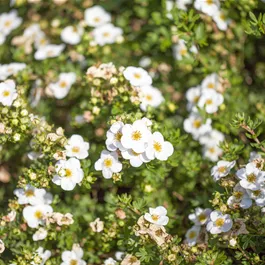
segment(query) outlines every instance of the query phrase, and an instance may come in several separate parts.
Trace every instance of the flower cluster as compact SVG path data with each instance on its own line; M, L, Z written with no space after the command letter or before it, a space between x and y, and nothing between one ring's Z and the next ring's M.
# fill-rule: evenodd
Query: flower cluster
M212 122L211 118L204 119L199 110L203 110L209 114L213 114L217 112L219 107L224 102L224 98L221 92L223 92L222 84L218 75L214 73L206 77L202 82L200 86L190 88L186 93L186 98L188 102L187 109L191 112L188 118L184 122L184 127L185 131L191 134L195 140L198 140L203 146L203 152L204 156L212 161L217 161L219 156L222 154L222 150L220 149L219 144L224 141L224 135L220 132L212 128Z
M136 167L140 167L143 163L147 163L156 158L157 159L163 161L167 160L173 153L174 150L172 144L164 139L163 135L159 132L152 133L150 127L152 123L148 118L142 118L141 120L137 120L131 124L125 124L120 121L114 122L107 132L106 148L110 151L104 150L101 153L100 159L95 163L95 169L102 172L103 176L108 179L113 177L113 173L119 173L122 169L122 165L118 159L120 153L122 158L129 161L131 166Z

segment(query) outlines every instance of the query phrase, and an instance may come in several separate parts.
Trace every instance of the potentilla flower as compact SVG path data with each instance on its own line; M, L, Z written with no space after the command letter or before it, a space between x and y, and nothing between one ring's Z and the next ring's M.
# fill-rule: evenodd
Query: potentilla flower
M172 155L174 151L174 149L171 143L167 141L165 141L163 135L159 132L154 132L150 137L150 138L148 142L148 146L145 152L146 155L148 159L153 160L151 159L157 158L158 160L165 161L169 158L168 157Z
M44 218L46 214L54 212L51 206L50 205L40 204L38 205L30 206L26 206L23 210L23 216L27 223L29 227L33 228L37 228L40 224L44 224Z
M130 66L126 68L123 73L124 77L129 81L132 86L140 86L151 85L152 83L152 79L148 72L142 68Z
M217 145L207 145L203 147L203 156L214 162L218 161L219 157L221 156L223 152L221 148Z
M42 240L46 238L48 234L47 230L43 228L39 228L33 235L33 241L38 241Z
M57 57L61 54L65 47L65 45L63 44L57 45L53 44L49 44L42 47L41 47L35 52L34 57L37 60L44 60L44 59Z
M206 112L210 114L215 112L217 111L219 106L223 103L224 100L223 95L215 91L215 90L210 89L208 90L203 90L203 92L198 102L198 106L201 108L205 108Z
M219 0L195 0L194 5L194 6L197 10L201 11L206 14L210 16L212 16L217 12L218 12L220 4Z
M149 222L158 225L164 226L168 224L169 218L165 215L167 215L167 210L163 206L159 206L155 208L149 208L149 213L145 213L144 218Z
M255 200L256 205L261 207L265 206L265 188L263 184L260 188L261 189L255 190L246 190L251 199Z
M146 153L137 153L135 152L131 149L123 151L122 150L121 154L124 159L129 160L131 166L136 167L140 167L143 163L147 163L151 161L146 155Z
M5 244L4 243L0 238L0 253L3 253L5 249Z
M86 159L84 158L88 157L89 143L84 141L83 137L79 135L75 134L71 136L71 137L67 142L66 147L65 145L66 152L66 156L71 157L75 157L79 159Z
M195 105L196 106L200 98L201 94L201 87L199 86L195 86L197 87L192 87L187 90L186 94L186 98L188 102L187 109L190 111L195 111L196 109Z
M123 32L123 31L121 28L117 27L110 23L108 23L96 28L92 31L92 34L94 38L95 43L101 46L103 46L107 44L112 44L116 42L122 36Z
M76 75L74 72L71 72L67 73L62 73L60 74L57 82L55 83L51 83L49 86L49 87L53 93L55 98L60 99L66 97L70 90L72 85L75 83L76 79Z
M196 245L197 241L198 238L200 233L201 227L199 226L194 226L188 230L185 235L186 241L187 243L190 247Z
M245 189L241 187L239 183L234 187L232 196L229 197L227 201L228 206L231 208L235 208L239 206L240 207L244 209L251 207L252 203L252 201L249 195Z
M206 121L203 121L202 117L197 113L192 112L187 119L184 120L184 130L189 133L191 133L194 139L198 141L199 137L212 130L211 123L211 119L207 119Z
M82 261L83 253L83 251L81 247L78 246L80 245L74 245L72 250L70 251L65 251L62 253L62 257L63 263L62 261L61 265L86 265L86 263L83 259Z
M212 17L216 24L219 29L223 31L226 31L228 27L229 22L226 18L224 12L219 10L219 11L216 12Z
M151 133L144 122L141 120L137 120L131 125L132 124L127 124L123 126L122 131L122 136L120 141L121 141L122 146L128 149L132 149L133 151L137 153L141 153L145 151L148 145L148 142L151 135Z
M11 32L12 31L21 25L23 19L17 16L17 11L15 10L10 11L12 12L6 13L2 13L0 16L0 32L4 35L6 36L10 34Z
M109 13L104 10L101 6L96 5L94 6L86 9L84 15L86 24L91 27L98 27L104 24L111 22L111 17Z
M196 47L197 46L192 45L191 48L188 48L186 45L186 44L185 40L181 39L180 39L177 44L176 43L173 47L173 55L176 60L181 60L189 55L189 52L194 53L196 54L198 51Z
M113 265L117 264L117 261L110 257L111 258L109 258L104 261L104 265Z
M164 100L164 97L163 97L161 92L157 88L150 86L141 86L140 89L140 98L141 102L140 106L141 110L145 111L147 110L147 106L150 106L155 108L159 106Z
M199 141L201 145L210 146L218 145L225 140L225 138L224 134L214 129L212 129L199 137Z
M215 181L218 181L219 179L224 177L228 175L233 167L235 166L236 161L230 161L232 162L222 160L220 162L219 160L216 166L214 166L211 170L211 175Z
M196 226L200 226L206 224L208 222L210 214L212 211L212 210L208 208L204 209L197 207L199 208L196 208L194 213L189 215L188 217Z
M115 258L119 261L120 259L121 261L125 253L120 251L116 251L118 252L115 252Z
M52 182L59 186L64 190L69 191L74 189L76 185L76 184L80 184L83 179L84 175L84 173L81 167L79 160L75 158L71 158L66 161L65 160L61 160L56 163L55 168L57 174L53 177Z
M8 64L0 65L0 80L6 80L9 76L14 75L15 75L20 71L26 68L26 64L22 63L12 63Z
M216 73L212 73L214 74L211 74L205 77L202 82L201 85L202 90L210 91L208 89L216 90L220 90L221 84L219 81L219 77Z
M121 140L122 134L122 129L124 125L124 123L120 121L116 121L118 122L113 123L109 130L107 132L106 146L109 151L115 151L118 149L122 151L126 150L127 149L123 147L120 140Z
M96 218L96 220L92 222L89 223L89 225L91 228L93 232L97 232L98 233L103 231L104 227L104 222L99 219L101 218Z
M75 45L79 43L80 43L82 36L84 32L84 29L82 27L78 26L68 26L64 28L61 33L61 37L62 41L68 44Z
M207 225L206 228L211 234L217 234L225 232L227 232L232 228L233 224L233 222L229 214L224 214L224 215L219 211L213 211L210 215L210 220Z
M236 176L240 179L240 184L243 188L253 190L259 190L264 182L265 180L265 172L263 171L261 171L254 166L253 163L248 163L245 168L242 168L236 172Z
M29 204L33 205L44 204L51 204L52 202L52 194L45 191L47 190L43 189L39 189L34 187L30 185L26 185L24 189L15 189L14 193L18 198L18 203L21 204Z
M39 247L36 251L37 255L41 258L41 263L38 263L38 264L33 261L33 262L30 263L33 265L44 265L46 262L51 256L51 252L50 250L46 250L42 247Z
M110 152L106 150L103 150L101 153L100 159L97 160L95 164L95 170L100 171L102 171L103 177L107 179L113 178L112 177L113 173L117 173L121 171L122 169L122 165L118 160L118 156L117 152Z
M13 80L7 80L3 82L0 82L0 103L1 103L5 106L10 106L14 103L13 102L17 97L18 96L15 83Z

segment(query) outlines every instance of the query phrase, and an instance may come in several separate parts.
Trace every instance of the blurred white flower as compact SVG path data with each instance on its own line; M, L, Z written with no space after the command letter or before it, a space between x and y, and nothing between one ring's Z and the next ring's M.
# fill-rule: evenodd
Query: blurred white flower
M110 22L111 22L111 17L109 13L104 10L101 6L96 5L94 6L86 9L84 13L85 21L88 26L94 27L98 27Z
M66 156L71 157L75 157L78 159L86 159L84 158L88 157L89 143L84 141L83 137L79 135L75 134L71 136L71 137L67 142L67 143L65 146L66 152Z

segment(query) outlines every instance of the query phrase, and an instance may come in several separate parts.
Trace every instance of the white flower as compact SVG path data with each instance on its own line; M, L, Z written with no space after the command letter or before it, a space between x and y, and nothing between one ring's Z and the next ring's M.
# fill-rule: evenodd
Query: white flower
M51 204L52 202L52 196L51 194L46 192L45 189L39 189L34 187L30 185L26 185L25 189L16 189L14 192L14 193L18 198L18 203L21 204L29 204L33 205L44 204Z
M5 106L11 106L13 102L17 97L18 94L17 94L15 82L12 80L7 80L3 82L0 82L0 103L1 103Z
M150 86L141 86L140 89L140 96L141 104L140 106L141 110L145 111L147 110L147 106L150 106L155 108L159 106L164 100L164 97L163 97L161 92L157 88Z
M68 26L64 28L61 33L61 37L62 41L68 44L75 45L79 43L80 43L82 36L84 32L84 29L82 27L78 26Z
M151 85L152 83L152 79L148 72L142 68L130 66L126 68L123 73L124 77L129 81L132 86L140 86Z
M26 64L22 63L12 63L8 64L0 65L0 80L4 80L8 78L8 77L12 75L16 75L19 71L23 70L26 66Z
M62 189L67 191L72 190L75 188L76 184L80 184L83 179L84 175L84 173L80 165L80 163L78 159L74 158L71 158L66 161L64 160L60 160L56 163L55 168L57 174L53 177L52 182L59 186L61 186Z
M217 25L218 28L223 31L226 31L228 27L228 23L229 23L225 16L223 12L219 10L220 11L218 11L214 14L212 18L213 18L213 19Z
M240 179L240 184L243 188L253 190L259 190L261 186L262 183L263 185L265 178L265 172L263 171L261 171L255 167L253 163L248 163L245 168L242 168L236 172L236 176Z
M5 246L4 242L0 239L0 254L4 252L5 248Z
M152 159L156 158L159 160L164 161L168 159L168 157L172 155L174 151L174 149L171 143L167 141L165 141L163 135L159 132L154 132L150 137L149 141L148 142L148 146L145 152L146 155L148 159L152 160Z
M211 126L211 119L208 119L204 122L201 116L197 113L192 112L187 119L184 120L184 130L189 133L191 133L193 137L195 140L199 139L199 137L210 131L211 131L212 127Z
M229 214L227 214L223 215L221 212L217 211L213 211L210 215L210 220L207 225L206 228L211 234L218 234L223 232L227 232L232 228L233 224L233 222Z
M49 44L42 47L41 47L35 52L34 57L37 60L45 60L43 59L58 57L61 53L65 47L65 45L63 44L57 45L53 44Z
M70 90L72 85L75 83L76 79L76 75L74 72L70 72L68 73L61 73L59 76L59 80L55 83L51 83L49 86L55 97L55 98L60 99L66 97Z
M217 161L218 161L219 158L222 154L222 149L216 145L207 145L203 147L203 156L209 159L214 162Z
M107 44L112 44L118 41L121 36L122 36L123 32L121 28L117 27L110 23L106 24L94 29L92 32L92 34L94 38L95 43L99 45L99 46L103 46Z
M122 129L122 136L120 141L121 141L122 146L128 149L132 149L135 153L140 153L144 152L148 145L148 142L151 135L151 133L144 122L141 120L136 120L132 125L128 124L124 125Z
M161 225L162 226L167 225L169 218L165 215L167 215L167 210L163 206L159 206L155 208L149 208L149 213L145 213L144 217L148 222L153 223L157 225Z
M42 240L46 238L48 233L46 229L42 228L39 228L33 235L33 241L38 241Z
M211 89L216 90L220 89L221 85L221 83L219 81L219 76L215 73L209 75L204 78L201 84L202 90L210 91L207 89Z
M0 32L6 36L10 34L12 30L17 29L15 28L19 27L22 22L22 18L18 17L17 15L17 11L13 10L11 12L7 13L2 13L0 16Z
M187 231L185 236L186 240L187 243L190 247L195 245L197 243L197 239L198 239L201 227L199 226L194 226Z
M66 147L65 145L66 152L66 156L71 157L75 157L79 159L84 159L88 156L89 144L88 142L85 142L82 136L74 134L71 137L67 142Z
M194 111L197 109L195 108L194 108L197 104L200 98L201 94L201 87L199 86L195 87L192 87L187 90L186 94L186 98L188 102L187 109L190 111Z
M75 246L74 244L72 251L65 251L62 253L62 257L63 263L62 261L61 265L86 265L86 263L83 259L82 261L83 254L83 250L77 245Z
M97 27L110 22L111 21L111 17L110 14L105 11L101 6L96 5L92 7L87 9L86 9L84 14L85 20L87 25L93 27Z
M122 136L122 129L125 123L118 121L114 123L107 132L106 146L109 151L115 151L118 149L122 151L126 150L127 149L123 147L120 141Z
M212 211L212 210L208 208L204 209L200 208L196 208L194 213L189 215L188 217L196 226L200 226L206 224L208 222L210 214Z
M115 258L118 260L122 260L123 257L125 253L120 251L117 251L115 254Z
M106 150L103 150L101 153L100 159L97 160L95 164L95 170L100 171L102 171L103 177L107 179L109 179L111 178L113 173L117 173L121 171L122 169L122 165L118 160L118 154L115 152L110 152Z
M254 151L250 153L249 163L250 162L252 162L257 159L261 159L263 157L261 155Z
M131 166L136 167L140 167L143 163L147 163L151 161L151 159L147 158L146 154L144 153L137 153L135 152L131 149L124 151L121 152L122 157L130 161Z
M215 112L217 111L219 106L223 103L224 99L222 94L219 93L214 90L209 89L208 91L204 90L198 102L198 106L201 108L205 107L206 112L210 114Z
M214 180L217 181L221 178L222 178L228 175L233 167L234 167L236 162L234 161L230 161L232 162L222 160L220 161L218 161L217 165L212 168L211 171L211 176L213 176Z
M200 144L208 146L220 145L219 144L224 141L225 138L223 133L220 132L214 129L212 129L199 137L199 140Z
M147 57L145 56L141 58L139 62L139 66L143 68L145 68L151 65L152 62L150 57Z
M51 251L49 250L44 250L44 248L40 247L36 250L36 252L41 259L41 263L38 263L38 264L33 261L33 262L30 263L33 265L44 265L46 262L51 256Z
M104 261L104 265L115 265L117 263L113 258L109 258Z
M233 195L228 198L227 203L230 208L234 208L239 205L241 208L246 209L252 206L252 201L247 192L244 188L241 187L239 183L234 187L233 191Z
M193 53L197 53L198 51L196 47L197 46L192 45L190 49L189 50L186 44L185 40L181 39L180 39L177 44L176 43L173 47L173 55L176 60L181 60L184 58L182 57L187 57L189 55L189 51Z
M187 6L185 6L192 3L192 0L176 0L176 2L177 8L178 8L185 11L187 10Z
M51 206L50 205L40 204L38 205L30 206L26 206L23 210L23 216L27 223L29 227L33 228L37 228L39 225L40 224L44 224L44 218L46 214L54 212Z
M219 7L220 5L219 0L195 0L194 5L196 9L205 13L210 16L213 16L217 11L218 13Z
M251 199L255 200L256 205L261 207L265 206L265 191L264 187L259 188L261 189L255 190L246 190L249 195Z

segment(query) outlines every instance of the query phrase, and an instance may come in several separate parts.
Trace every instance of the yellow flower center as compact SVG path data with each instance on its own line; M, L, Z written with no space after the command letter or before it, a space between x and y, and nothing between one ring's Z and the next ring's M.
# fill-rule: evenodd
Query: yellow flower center
M257 191L253 191L254 196L258 197L261 193L261 191L259 190L255 190Z
M61 83L59 84L61 88L65 88L67 85L68 84L64 81L61 81L63 82L59 82Z
M224 220L223 218L218 218L217 220L216 218L215 225L218 227L222 227L223 226L225 221Z
M257 179L255 174L253 173L247 176L247 181L251 183L254 183L256 180Z
M210 89L213 89L215 87L214 83L208 83L207 87Z
M76 260L71 260L70 263L70 265L77 265L78 263L78 261Z
M222 166L218 168L218 172L221 173L225 173L226 171L226 167L224 166Z
M104 32L103 35L105 37L109 37L110 36L109 32Z
M195 96L197 97L194 97L193 102L196 103L198 102L200 97L199 96Z
M242 198L243 194L242 192L238 191L237 191L233 193L233 196L238 200L240 200Z
M211 154L215 153L215 151L214 147L212 147L208 149L210 153L213 153Z
M73 153L78 153L80 150L80 148L78 147L73 147L72 150Z
M205 104L207 105L211 105L213 103L212 99L207 99L209 100L206 100Z
M195 231L191 231L188 236L190 240L191 239L194 239L196 237L197 233Z
M180 52L181 55L184 56L187 54L187 49L181 49Z
M4 26L8 28L9 27L10 27L12 23L11 22L10 20L9 20L5 22L4 25Z
M131 256L133 257L130 257L129 262L132 264L138 261L138 260L135 256Z
M141 153L136 153L136 152L132 150L132 154L135 156L139 156L140 154Z
M206 2L208 5L212 5L213 4L213 0L206 0Z
M141 78L141 74L137 73L134 73L134 78L139 79Z
M5 91L4 90L2 94L3 96L4 97L8 97L10 94L10 92L6 90Z
M153 98L152 95L148 94L147 96L146 94L146 100L148 101L152 101Z
M198 128L200 128L202 124L201 120L197 119L198 120L194 120L193 123L193 127Z
M38 210L37 210L34 215L37 219L41 219L43 216L42 212Z
M25 193L26 197L30 197L34 196L34 191L32 190L29 190L25 191Z
M112 166L113 162L111 158L106 158L104 161L104 166L108 168Z
M131 134L133 135L131 136L134 141L139 141L142 137L142 135L140 131L135 131Z
M68 178L72 176L72 171L69 169L65 169L65 177L69 177Z
M204 222L207 218L207 216L203 213L198 216L198 220L201 222Z
M156 214L152 215L152 220L154 221L158 221L159 217L159 215L154 215Z
M100 18L99 17L95 17L94 20L94 22L98 23L99 21L100 23Z
M220 15L220 19L223 20L225 20L225 16L222 12Z
M122 133L121 132L117 132L115 135L115 140L120 141L122 136Z
M155 141L153 145L153 146L155 150L155 151L160 152L162 151L162 146L159 142Z

